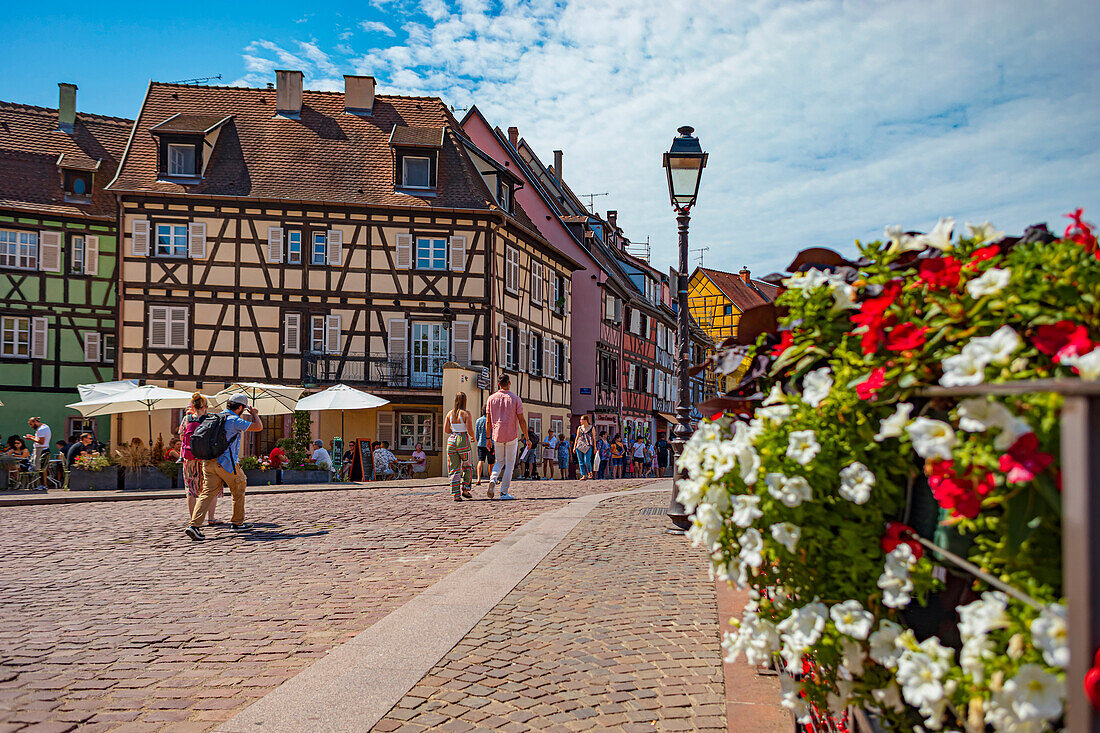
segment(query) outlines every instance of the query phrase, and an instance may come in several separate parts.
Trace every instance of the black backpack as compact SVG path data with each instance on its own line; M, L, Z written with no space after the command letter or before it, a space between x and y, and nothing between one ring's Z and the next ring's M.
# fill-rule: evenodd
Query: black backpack
M196 459L210 460L219 458L229 448L229 442L225 431L226 418L225 414L206 414L202 418L198 426L192 434L190 441L191 452Z

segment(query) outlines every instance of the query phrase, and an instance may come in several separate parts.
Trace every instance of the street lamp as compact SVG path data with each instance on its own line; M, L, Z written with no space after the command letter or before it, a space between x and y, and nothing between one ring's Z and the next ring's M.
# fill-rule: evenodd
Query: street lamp
M693 136L694 127L680 127L669 151L663 155L663 165L666 170L671 203L677 215L679 242L679 271L677 295L678 337L678 403L676 409L677 423L672 444L677 461L682 454L685 444L692 434L689 386L690 346L687 286L688 250L688 229L691 209L696 202L702 170L706 166L708 155L702 149L698 139ZM682 475L675 472L671 498L667 514L678 532L687 531L691 523L683 505L678 501L678 480Z

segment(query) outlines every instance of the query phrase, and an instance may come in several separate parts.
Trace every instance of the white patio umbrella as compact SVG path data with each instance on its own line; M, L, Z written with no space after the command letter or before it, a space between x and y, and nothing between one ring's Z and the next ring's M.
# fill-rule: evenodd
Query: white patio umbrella
M344 411L350 410L373 409L388 404L388 400L343 384L337 384L320 392L301 398L295 406L295 410L308 411L318 411L341 410L341 439L344 432Z
M89 417L146 411L148 415L149 441L152 446L151 413L153 409L181 409L190 405L191 393L169 388L150 385L146 385L99 396L92 399L66 405L78 411L85 417Z
M77 386L81 401L85 401L94 400L108 395L130 390L136 387L140 386L138 380L127 380L115 381L91 384L83 384Z
M296 403L304 390L302 387L246 382L248 383L235 383L213 395L213 399L220 405L224 405L234 394L245 394L249 399L250 407L255 407L260 415L280 415L292 413L296 408Z

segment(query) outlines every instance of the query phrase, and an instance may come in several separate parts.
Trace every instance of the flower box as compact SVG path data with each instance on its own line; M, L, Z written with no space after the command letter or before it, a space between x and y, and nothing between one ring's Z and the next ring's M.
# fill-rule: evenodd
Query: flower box
M79 469L73 469L69 472L68 483L68 491L119 490L119 466L110 466L102 470L94 471Z
M259 469L244 469L248 487L258 486L275 485L279 483L278 476L278 471L271 469L267 470Z
M123 473L123 490L164 490L173 488L173 481L171 477L167 476L157 468L148 466L126 469Z
M285 469L281 471L280 483L285 485L290 484L308 484L327 483L331 482L332 475L330 471L322 470L295 470Z

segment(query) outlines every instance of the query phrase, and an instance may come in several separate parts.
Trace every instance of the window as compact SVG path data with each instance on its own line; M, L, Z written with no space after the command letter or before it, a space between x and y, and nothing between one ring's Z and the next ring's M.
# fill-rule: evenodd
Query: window
M31 323L29 318L19 317L6 317L0 318L0 357L30 358Z
M403 451L412 451L418 443L422 443L425 451L433 451L434 417L431 413L399 413L397 449Z
M156 228L157 233L156 256L175 257L187 257L187 226L182 224L158 224Z
M443 270L447 268L447 240L440 238L416 238L416 269L432 269Z
M443 364L449 360L451 346L450 329L446 324L438 322L418 322L412 324L411 386L421 388L441 388L442 380Z
M530 364L529 373L533 375L541 375L543 360L543 338L537 334L531 333L528 348L529 346L529 356Z
M553 277L553 299L552 304L554 308L560 311L564 310L565 286L565 281L563 276L556 272Z
M505 326L506 350L506 359L505 368L514 370L518 367L519 357L519 344L517 327L511 326Z
M543 437L542 428L542 420L541 416L531 415L527 419L529 432L534 432L535 436Z
M533 303L541 305L543 297L543 265L539 262L532 262L531 267L531 285L530 290L531 300Z
M558 341L553 341L554 379L564 379L565 371L564 350L562 342Z
M311 265L324 265L326 262L326 235L323 233L315 233L313 236L313 242L311 254Z
M555 435L559 435L563 434L563 422L562 418L551 418L550 423L551 429Z
M430 188L431 159L426 157L403 156L402 161L402 186L410 188Z
M321 353L325 351L325 316L312 316L311 321L310 346L310 352Z
M511 186L501 182L500 189L499 203L502 210L508 213L512 213L512 191Z
M67 200L87 201L91 197L92 189L92 173L87 171L83 171L68 169L63 170L63 187L65 194Z
M732 315L732 305L728 304L724 306L724 315L728 315L726 316Z
M69 440L78 440L80 435L87 432L96 435L96 422L94 418L71 417L66 418L66 427L67 431L65 435ZM179 424L179 421L174 421L175 426Z
M167 146L167 171L169 175L196 175L196 153L195 146L191 144L169 144Z
M84 265L85 261L85 241L83 236L72 236L72 245L71 268L74 274L83 274L85 269Z
M162 306L150 305L149 310L149 346L164 348L187 348L187 334L188 310L186 306Z
M292 231L287 233L287 260L288 264L300 264L302 261L302 233L299 231Z
M0 267L4 267L24 269L37 269L38 263L38 236L36 232L12 230L0 230Z
M505 252L505 289L518 293L520 280L520 255L519 250L510 247L506 247Z
M616 297L607 294L604 301L604 320L615 321L616 305Z
M115 334L104 334L102 338L102 362L109 364L114 364L116 356L116 338Z

